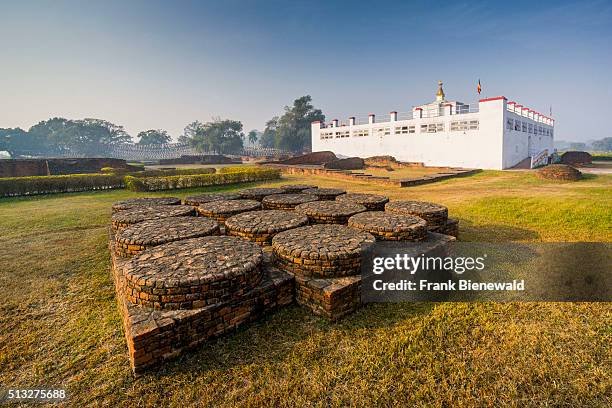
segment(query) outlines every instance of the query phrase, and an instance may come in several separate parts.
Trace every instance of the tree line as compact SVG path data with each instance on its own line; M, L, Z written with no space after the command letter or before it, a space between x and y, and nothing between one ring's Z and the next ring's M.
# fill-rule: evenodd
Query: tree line
M586 142L569 142L561 140L555 140L555 147L561 150L565 150L567 149L577 151L587 151L604 152L608 152L612 151L612 137L607 137L602 139Z
M177 139L181 143L187 143L197 151L227 154L238 153L243 149L245 138L252 144L297 152L311 150L311 122L317 120L323 121L325 117L320 109L316 109L312 104L312 98L308 94L295 100L292 106L285 106L283 114L267 121L263 133L253 129L245 136L242 124L239 120L215 118L208 122L195 121L185 126L183 134ZM46 156L63 155L70 153L85 156L98 156L107 154L112 146L134 143L133 139L122 126L100 119L89 118L76 120L57 117L42 121L27 130L19 128L0 128L0 151L7 151L11 157L28 156ZM161 146L170 143L172 139L168 132L162 129L150 129L139 132L136 137L137 144Z

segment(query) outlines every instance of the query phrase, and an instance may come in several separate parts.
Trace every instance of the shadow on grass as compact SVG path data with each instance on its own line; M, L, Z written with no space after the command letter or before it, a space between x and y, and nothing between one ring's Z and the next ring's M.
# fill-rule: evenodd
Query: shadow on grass
M314 315L307 309L295 304L285 307L235 331L205 343L185 353L177 358L163 363L141 377L142 381L150 381L156 378L171 377L179 373L194 376L221 370L234 369L243 366L258 366L272 364L281 364L292 355L299 353L298 349L327 336L337 336L341 332L343 339L347 336L363 337L380 328L392 327L407 319L428 314L433 308L435 303L423 303L368 304L363 306L356 312L335 323Z
M591 173L587 173L583 172L582 175L581 179L577 181L591 181L596 179L600 176L597 174Z
M535 231L508 225L489 224L483 225L475 225L467 221L462 221L459 239L461 241L501 242L510 241L539 240L541 235Z

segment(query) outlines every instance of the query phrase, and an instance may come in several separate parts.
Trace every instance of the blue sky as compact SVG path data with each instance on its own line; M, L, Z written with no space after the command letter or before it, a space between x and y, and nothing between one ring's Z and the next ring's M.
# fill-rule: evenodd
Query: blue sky
M502 2L388 2L246 1L186 2L134 1L128 2L0 1L0 127L28 127L51 116L103 118L122 125L133 135L144 129L163 128L176 138L187 123L197 119L205 121L217 116L241 120L247 129L262 129L265 122L302 94L310 94L329 119L396 111L407 112L415 105L431 101L434 97L438 78L444 81L447 98L469 103L479 99L474 87L480 77L484 96L502 95L546 114L551 104L557 123L556 139L587 140L611 136L608 110L612 99L612 3L603 1L567 2L506 1Z

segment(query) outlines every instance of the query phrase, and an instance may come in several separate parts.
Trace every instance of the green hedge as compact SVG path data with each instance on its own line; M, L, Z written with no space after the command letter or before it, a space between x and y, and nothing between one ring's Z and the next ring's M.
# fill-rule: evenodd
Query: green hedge
M125 187L133 191L150 191L175 189L258 181L281 178L279 170L254 167L234 167L232 171L224 173L215 173L215 168L187 169L180 169L173 171L154 170L132 173L125 175L112 173L100 174L82 174L0 178L0 197L5 197L98 190L121 188Z
M123 176L112 174L73 174L71 175L41 176L0 178L0 197L6 197L28 195L71 192L120 188L124 187Z
M228 166L226 167L222 167L217 170L217 173L225 173L242 172L246 170L257 169L260 167L252 166Z
M612 161L612 153L592 153L592 160L595 161Z
M240 183L276 179L281 178L279 169L255 168L242 168L242 171L237 171L225 173L190 175L183 175L160 177L145 177L125 176L124 183L126 188L135 191L152 191L189 188L227 184Z

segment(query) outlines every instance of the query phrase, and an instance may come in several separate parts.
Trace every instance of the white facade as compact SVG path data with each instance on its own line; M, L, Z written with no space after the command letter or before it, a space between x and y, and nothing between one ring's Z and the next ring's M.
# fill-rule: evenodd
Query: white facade
M336 119L329 123L312 122L312 151L331 151L339 155L364 158L381 155L390 155L401 161L422 163L427 166L441 166L488 169L504 169L512 167L525 159L547 150L553 153L554 120L514 102L509 102L503 96L479 100L478 107L453 101L446 101L440 84L436 102L415 107L410 114L398 116L397 112L391 112L388 119L379 123L375 115L371 114L360 124L353 116L343 125Z

